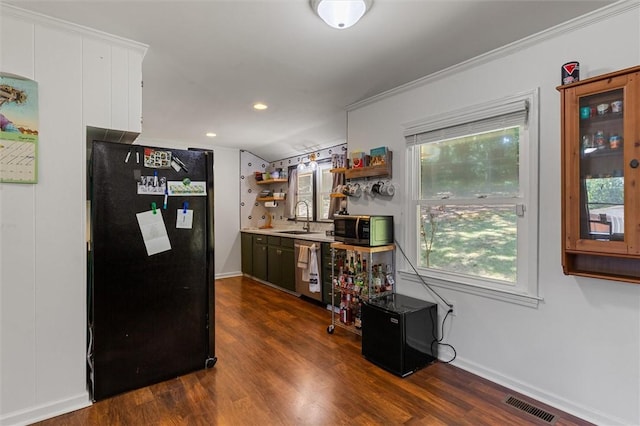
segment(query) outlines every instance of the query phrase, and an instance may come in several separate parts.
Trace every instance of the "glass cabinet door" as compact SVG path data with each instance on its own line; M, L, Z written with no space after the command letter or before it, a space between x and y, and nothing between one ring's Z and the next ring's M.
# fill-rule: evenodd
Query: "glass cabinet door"
M579 97L579 127L580 161L579 165L580 181L580 239L585 240L612 241L624 241L625 205L624 173L625 165L624 155L625 145L625 138L623 122L624 90L620 89Z

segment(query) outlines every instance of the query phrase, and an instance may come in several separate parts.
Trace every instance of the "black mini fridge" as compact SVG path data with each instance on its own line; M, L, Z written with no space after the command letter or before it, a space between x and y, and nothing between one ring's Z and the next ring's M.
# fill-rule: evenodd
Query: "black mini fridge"
M399 294L391 294L370 300L362 305L362 354L368 360L390 372L399 376L404 377L437 360L437 304Z

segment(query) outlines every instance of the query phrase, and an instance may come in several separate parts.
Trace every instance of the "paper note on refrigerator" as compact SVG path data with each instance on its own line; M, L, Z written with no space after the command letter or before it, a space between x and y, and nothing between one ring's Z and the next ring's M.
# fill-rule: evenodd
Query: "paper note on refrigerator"
M170 250L171 247L167 232L163 218L161 208L149 211L138 213L136 215L148 255L149 256L166 251Z
M192 229L193 225L193 210L178 209L177 211L176 228L181 229Z
M188 179L185 179L181 181L167 181L168 189L168 196L207 196L207 183L204 181L192 181Z

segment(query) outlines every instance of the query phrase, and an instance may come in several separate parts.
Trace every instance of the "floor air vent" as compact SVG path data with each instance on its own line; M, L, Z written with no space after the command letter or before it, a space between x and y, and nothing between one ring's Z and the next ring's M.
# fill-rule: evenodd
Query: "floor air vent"
M536 417L537 418L542 420L551 425L554 425L556 421L556 415L549 412L510 395L507 395L503 402L519 410L527 413Z

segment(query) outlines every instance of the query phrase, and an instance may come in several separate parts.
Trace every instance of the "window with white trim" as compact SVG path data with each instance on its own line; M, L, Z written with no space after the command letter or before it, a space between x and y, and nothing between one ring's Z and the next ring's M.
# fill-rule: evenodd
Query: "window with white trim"
M314 176L315 170L309 168L303 171L298 171L297 176L296 212L295 213L297 219L305 220L308 216L313 221L314 191Z
M538 246L537 203L538 195L537 90L427 119L406 129L409 189L411 194L409 210L413 227L408 227L407 239L410 243L413 262L421 275L432 278L443 284L449 282L537 298L537 260Z
M331 197L334 175L330 172L332 164L331 162L318 162L318 176L317 199L318 200L316 213L318 221L328 221L330 215Z
M318 221L330 221L329 216L330 212L333 175L330 171L332 165L331 161L319 161L316 168L308 168L296 171L297 187L295 202L302 201L307 202L298 204L295 213L297 220L306 220L307 214L307 205L309 208L309 216L311 220Z

